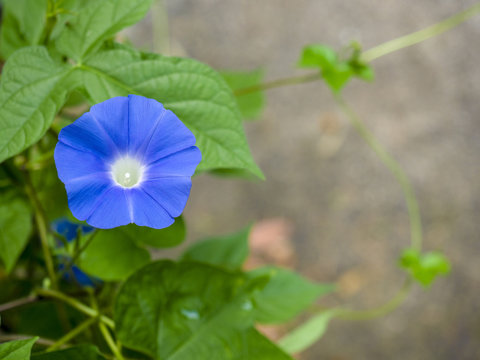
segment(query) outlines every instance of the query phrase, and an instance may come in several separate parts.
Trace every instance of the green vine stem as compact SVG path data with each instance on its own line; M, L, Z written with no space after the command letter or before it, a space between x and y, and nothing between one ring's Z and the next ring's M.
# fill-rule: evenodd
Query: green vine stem
M114 341L109 331L104 324L100 322L99 324L99 328L103 336L112 352L116 358L118 360L125 360L125 359L121 353L121 351L117 346Z
M80 245L80 240L77 235L77 239L75 239L75 249L71 259L70 259L68 263L60 272L60 276L68 272L73 266L79 258L81 255L91 243L100 230L96 229L88 238L84 243L85 244ZM67 247L65 244L65 248Z
M403 169L398 163L383 147L370 131L366 127L352 108L348 105L340 94L334 94L337 104L357 131L377 155L394 176L400 185L404 194L407 206L410 221L411 243L411 247L416 250L420 251L422 247L422 226L418 203L412 187Z
M73 266L80 256L86 249L91 243L100 230L96 229L81 246L78 247L74 253L69 263L69 267ZM76 239L76 243L79 244L79 239Z
M459 25L474 16L480 13L480 2L468 9L463 11L448 18L425 29L415 32L406 35L383 43L363 52L360 57L362 61L368 63L383 56L402 49L419 43L441 34ZM306 83L319 80L323 80L320 73L316 72L305 75L288 77L236 90L233 92L237 96L244 96L256 92L285 86Z
M364 310L360 310L338 309L335 313L335 317L345 320L355 320L359 321L364 320L370 320L376 318L381 317L390 313L397 309L405 300L410 292L411 288L413 282L411 278L407 278L401 288L394 297L387 302L380 306L372 309Z
M235 90L234 93L235 96L242 96L257 92L271 89L290 85L301 84L315 81L322 80L321 74L317 72L305 75L292 77L280 79L241 89Z
M86 330L92 325L99 320L95 317L91 317L86 320L73 329L58 340L53 344L47 348L47 352L53 351L59 348L60 348L66 344L71 340L82 333Z
M392 173L400 185L404 194L410 221L411 248L421 251L423 240L421 218L418 204L412 187L403 169L398 163L383 147L380 143L365 126L358 116L340 95L334 95L336 102L357 131ZM480 2L467 9L425 29L385 42L362 53L361 60L368 63L385 55L419 43L441 34L459 25L480 12ZM399 307L407 297L412 285L412 279L408 278L399 291L390 301L377 308L359 311L343 309L338 309L336 316L340 318L354 320L365 320L375 318L389 313ZM263 83L258 85L236 90L234 93L237 97L260 91L286 86L321 80L321 74L317 72L301 76L290 77Z
M105 315L101 315L98 311L82 303L77 300L66 295L58 291L47 289L37 289L36 293L40 296L57 299L62 301L76 309L81 312L89 316L94 318L98 318L101 322L113 329L115 326L114 321Z
M471 7L440 22L429 27L413 33L388 41L366 51L361 54L361 60L362 60L368 63L380 57L427 40L451 29L464 22L480 12L480 2Z
M48 238L48 223L44 212L41 204L37 196L34 188L28 173L27 171L25 174L25 190L34 209L36 223L43 253L47 269L47 272L51 282L52 288L58 290L58 284L56 275L52 256L50 250Z

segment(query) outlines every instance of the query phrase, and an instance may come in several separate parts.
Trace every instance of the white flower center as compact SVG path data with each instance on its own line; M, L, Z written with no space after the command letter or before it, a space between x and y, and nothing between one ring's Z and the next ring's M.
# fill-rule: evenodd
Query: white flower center
M115 161L111 167L112 176L115 182L119 185L125 188L129 188L134 186L140 183L142 179L144 168L140 161L134 158L126 156Z

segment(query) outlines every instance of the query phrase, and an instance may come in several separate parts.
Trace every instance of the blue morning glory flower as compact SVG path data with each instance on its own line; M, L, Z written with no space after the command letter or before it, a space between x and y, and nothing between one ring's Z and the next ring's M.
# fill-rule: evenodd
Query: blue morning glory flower
M84 287L95 287L101 284L101 280L86 274L78 267L74 264L71 264L71 258L66 255L59 255L58 258L59 261L58 268L63 279L69 282L75 282ZM66 218L60 218L51 223L51 228L55 233L65 238L66 241L70 243L76 239L78 233L85 235L93 232L96 229L87 225L74 223ZM59 247L63 247L63 243L60 243Z
M130 95L126 97L116 97L93 106L90 110L74 122L61 130L54 156L59 178L65 184L70 209L75 217L97 228L108 229L132 223L159 229L170 226L182 212L186 204L191 188L191 177L202 158L200 151L195 145L195 137L173 112L165 109L160 102L140 96Z
M87 234L92 232L96 229L87 225L82 224L78 224L70 221L66 218L59 218L51 223L52 230L57 234L64 237L67 242L71 242L77 238L77 233L80 229L81 234Z
M65 263L60 263L58 269L64 273L62 273L62 278L69 282L75 282L82 287L92 287L94 288L102 284L101 280L90 276L85 273L81 270L75 265L72 265L68 271L64 272L66 265ZM69 259L64 259L67 260Z

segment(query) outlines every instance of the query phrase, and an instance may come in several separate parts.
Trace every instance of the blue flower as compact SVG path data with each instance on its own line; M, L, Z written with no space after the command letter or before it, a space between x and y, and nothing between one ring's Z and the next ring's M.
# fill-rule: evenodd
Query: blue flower
M58 269L61 273L64 280L68 282L75 282L82 287L96 287L102 284L102 280L88 275L75 265L71 265L71 267L67 268L69 264L70 259L66 257L60 257L60 262L58 266Z
M61 236L65 238L67 242L71 242L77 238L77 234L79 230L83 234L87 234L92 232L96 229L90 226L82 224L78 224L70 221L64 217L56 220L51 223L51 227L54 232Z
M84 287L95 287L103 282L100 279L90 276L85 273L78 267L74 264L71 263L71 257L66 255L58 255L58 269L63 279L69 282L75 282ZM52 222L51 225L52 230L57 234L63 237L69 243L75 240L80 231L80 235L85 235L93 232L96 229L87 225L74 223L65 218L61 218ZM59 241L59 247L63 248L63 243Z
M126 97L115 97L96 105L74 122L61 130L54 156L59 178L65 184L70 209L75 217L97 228L108 229L132 223L159 229L170 226L182 212L186 204L191 188L191 177L202 158L200 151L195 145L195 137L173 112L165 109L160 102L140 96L130 95Z

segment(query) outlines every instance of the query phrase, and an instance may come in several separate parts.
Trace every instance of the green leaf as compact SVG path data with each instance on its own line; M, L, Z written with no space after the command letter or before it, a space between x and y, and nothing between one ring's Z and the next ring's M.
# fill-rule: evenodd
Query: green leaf
M403 253L400 259L400 266L407 270L421 285L428 287L435 279L439 275L445 275L449 273L451 269L450 261L440 252L430 252L422 255L419 251L412 249L406 249Z
M31 211L29 205L25 200L10 193L0 194L0 258L5 266L7 273L13 269L20 255L26 246L32 227Z
M55 0L56 2L55 6L57 7L56 13L57 12L55 24L52 29L50 33L49 41L52 42L57 39L59 35L63 33L67 25L71 28L71 24L74 19L78 18L80 13L93 6L97 6L98 0Z
M97 230L98 233L89 236L94 236L92 241L80 256L78 261L78 265L82 270L103 280L112 281L123 280L131 274L146 264L150 261L150 255L148 251L137 244L135 237L125 230L123 226L109 230ZM85 236L83 240L87 240L88 236Z
M21 48L29 45L25 39L21 35L18 21L12 12L7 9L3 9L2 20L0 38L0 53L2 58L6 59L10 56L17 50Z
M242 348L235 352L234 360L293 360L291 356L287 354L281 349L260 333L256 329L252 328L243 336L246 338Z
M292 319L310 306L320 297L332 291L334 287L328 284L317 284L313 283L296 273L285 269L271 266L257 269L248 274L253 277L269 275L271 279L266 286L260 291L255 294L254 298L256 310L256 320L260 323L268 324L285 322Z
M129 94L137 94L158 100L175 113L196 136L197 144L202 153L202 160L196 171L232 168L247 170L263 179L263 175L251 156L236 103L231 91L217 72L202 63L189 59L142 54L126 47L101 52L90 57L82 67L84 85L92 101L97 103L115 96L125 96Z
M117 336L123 345L151 356L155 359L170 360L199 359L218 360L235 359L235 352L244 332L253 325L253 310L250 296L265 280L250 282L241 274L233 274L205 264L190 262L174 263L170 261L159 261L148 265L130 277L120 290L116 300L114 314Z
M5 360L29 360L31 351L33 344L37 341L37 337L31 339L21 340L12 341L0 344L0 359Z
M258 69L247 72L242 72L222 71L221 74L224 79L233 91L244 89L259 85L263 82L264 72L262 69ZM238 94L236 97L236 101L244 119L256 119L260 117L264 107L265 101L264 91L256 91L248 94Z
M321 72L324 79L333 92L338 93L354 75L355 76L367 81L373 80L374 76L372 68L367 64L360 61L360 49L358 44L351 44L353 52L350 58L346 60L341 60L335 51L331 48L325 45L315 44L304 47L298 65L299 67L308 68L318 68Z
M3 16L2 21L2 30L0 36L0 51L4 59L8 58L14 52L22 47L40 44L44 36L47 19L48 0L4 0Z
M101 356L98 350L95 346L89 345L79 345L63 350L56 351L39 354L36 354L31 357L32 360L104 360L105 358Z
M247 257L249 252L248 244L248 240L251 229L251 225L237 233L231 235L209 239L195 243L186 250L182 256L182 260L190 260L202 262L223 267L230 270L236 270L241 268Z
M373 81L374 79L374 73L373 69L369 66L365 64L359 63L352 63L351 65L353 68L354 73L360 78L366 81Z
M88 241L89 236L94 236L92 241L81 255L77 264L82 270L103 280L111 281L124 280L131 274L145 265L150 261L150 255L144 246L151 246L159 248L169 247L177 245L183 241L185 236L185 225L182 217L178 217L172 226L164 229L155 229L138 226L133 224L108 230L102 230L98 229L96 234L84 236L81 242Z
M285 351L292 354L301 352L309 347L320 339L326 331L330 320L336 315L336 310L328 310L313 317L285 336L279 341L279 346Z
M48 129L60 107L64 103L68 89L63 81L71 71L69 68L56 63L52 60L44 47L37 46L22 49L16 52L7 61L2 73L0 88L0 128L2 132L0 139L0 162L19 153L40 139Z
M158 248L163 248L176 246L184 241L186 234L186 230L185 223L182 216L176 218L174 224L164 229L155 229L147 227L139 226L133 224L118 228L118 231L124 232L140 245L146 245Z
M80 10L77 16L71 19L68 26L61 32L56 42L57 49L61 52L77 61L85 58L85 56L97 50L102 44L107 39L114 36L117 32L124 28L134 24L144 17L152 4L153 0L99 0Z
M62 325L62 319L58 313L58 304L53 301L44 300L22 306L21 308L13 309L3 315L2 320L4 319L7 328L14 326L15 331L21 334L32 334L49 339L57 339L65 335ZM65 311L70 323L81 323L84 319L83 315L74 309L66 306ZM32 289L25 295L29 295L34 290Z
M319 44L305 46L303 50L299 61L297 66L304 68L310 67L311 68L319 68L325 71L329 70L334 69L338 61L336 52L331 48L327 46Z

